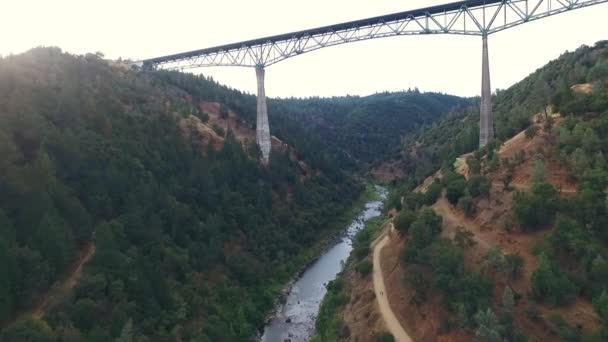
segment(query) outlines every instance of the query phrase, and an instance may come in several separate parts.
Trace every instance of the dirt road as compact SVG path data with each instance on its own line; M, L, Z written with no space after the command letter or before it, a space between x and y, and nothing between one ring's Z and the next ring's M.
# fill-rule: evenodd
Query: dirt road
M390 238L390 234L384 234L384 236L379 238L373 249L373 280L374 290L378 303L380 311L388 330L394 337L397 342L411 342L412 340L403 328L393 312L388 301L384 281L381 265L381 252L388 242ZM392 225L389 229L393 230Z

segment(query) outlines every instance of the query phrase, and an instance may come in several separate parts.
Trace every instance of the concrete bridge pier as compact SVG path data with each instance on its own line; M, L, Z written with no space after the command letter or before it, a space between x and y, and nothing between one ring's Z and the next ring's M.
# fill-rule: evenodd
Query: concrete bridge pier
M256 132L256 142L262 153L262 161L266 164L268 163L271 149L271 139L270 137L266 98L264 84L265 71L263 65L256 66L257 90L257 109Z
M488 47L487 36L485 33L482 37L483 44L482 61L482 85L481 94L480 117L480 135L479 148L483 147L494 138L493 114L492 109L492 97L490 81L489 59L488 52Z

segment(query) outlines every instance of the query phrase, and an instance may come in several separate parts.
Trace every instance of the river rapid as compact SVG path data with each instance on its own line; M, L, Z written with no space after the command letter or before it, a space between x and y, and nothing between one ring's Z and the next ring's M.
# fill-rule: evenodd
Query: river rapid
M352 241L354 237L363 227L366 221L381 215L382 202L387 196L388 190L376 185L376 189L380 195L380 201L369 201L356 219L354 219L334 245L328 249L312 264L306 270L295 282L288 293L285 303L279 306L269 322L264 329L260 342L308 342L314 333L316 319L321 302L327 292L326 284L335 279L337 275L341 270L352 249Z

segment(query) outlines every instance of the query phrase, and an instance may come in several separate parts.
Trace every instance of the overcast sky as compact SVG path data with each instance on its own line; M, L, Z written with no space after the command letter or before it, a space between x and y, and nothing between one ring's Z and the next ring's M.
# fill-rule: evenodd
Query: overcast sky
M309 0L305 1L281 0L230 0L212 1L196 0L148 1L106 0L101 1L71 0L36 1L26 0L1 0L2 18L0 22L1 41L0 54L20 53L36 46L57 46L71 53L103 52L108 58L124 58L139 59L181 52L244 40L450 2L454 0L425 1L421 0ZM392 37L330 47L289 59L266 69L266 94L273 97L303 96L364 95L386 90L393 91L416 87L425 91L437 91L466 96L479 95L481 74L481 38L446 35ZM608 3L557 15L516 27L490 36L489 42L492 88L506 88L565 51L608 38ZM255 90L254 69L234 67L214 67L194 70L214 77L222 83L251 92Z

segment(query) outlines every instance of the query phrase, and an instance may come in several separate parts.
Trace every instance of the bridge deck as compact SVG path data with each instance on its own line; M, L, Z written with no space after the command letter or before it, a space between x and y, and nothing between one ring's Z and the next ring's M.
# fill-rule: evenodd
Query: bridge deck
M467 1L461 1L440 5L395 13L386 15L378 16L310 29L298 31L255 39L186 52L175 54L144 60L143 62L155 64L202 55L218 52L264 44L270 42L274 43L298 37L320 34L348 29L365 27L383 22L389 22L401 20L411 17L417 17L436 14L458 10L464 5L469 7L484 6L502 2L504 0L469 0Z

